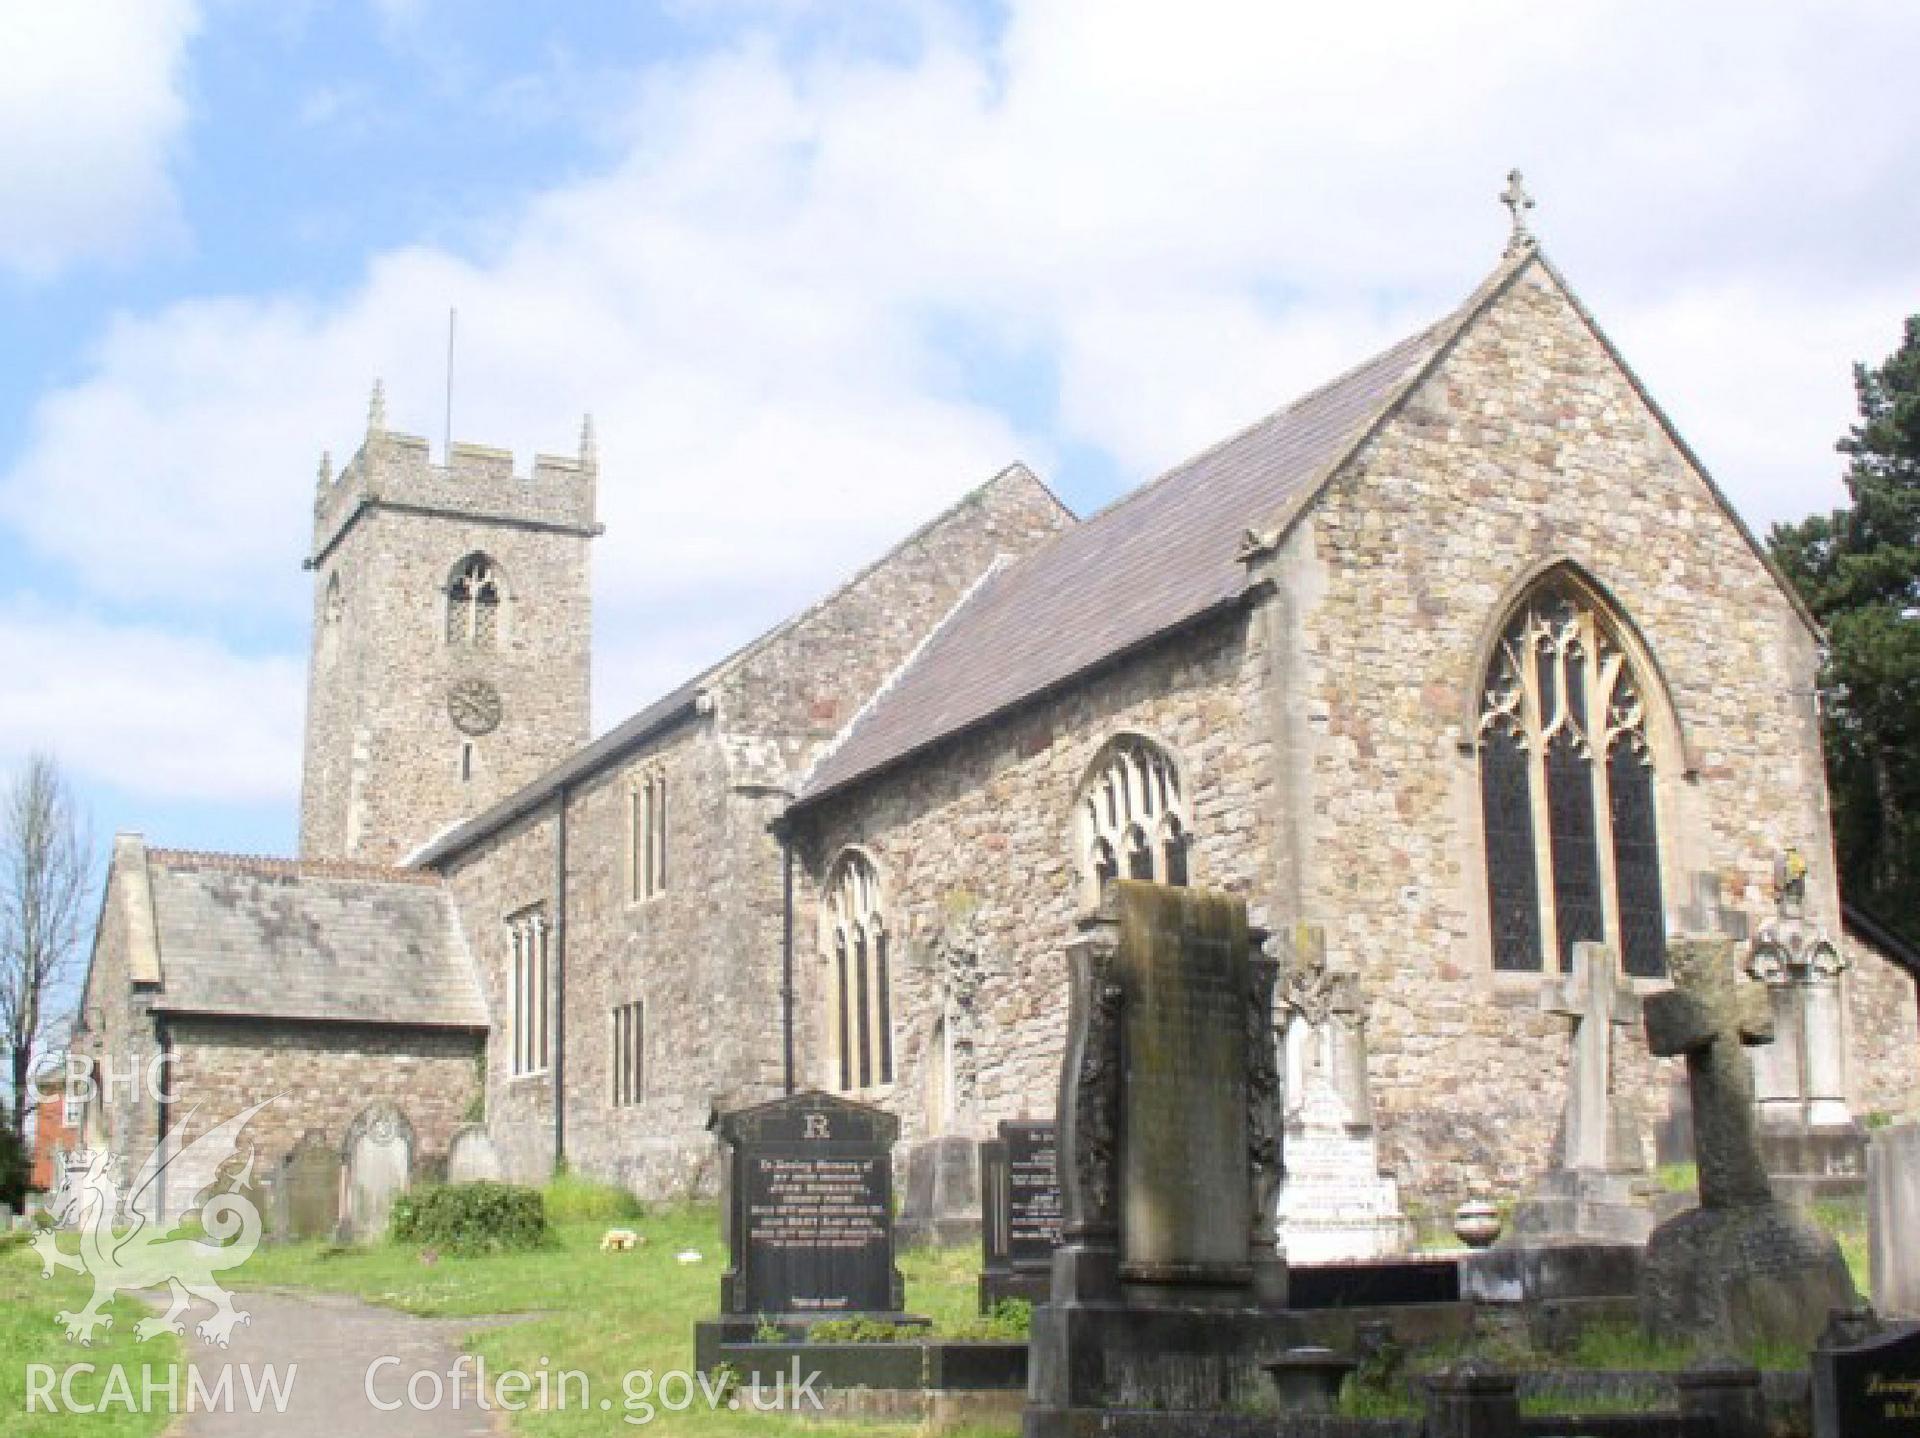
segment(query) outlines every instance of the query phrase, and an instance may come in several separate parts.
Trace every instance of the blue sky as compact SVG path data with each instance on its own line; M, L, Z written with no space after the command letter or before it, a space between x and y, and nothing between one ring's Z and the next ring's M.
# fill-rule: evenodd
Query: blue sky
M1835 503L1851 361L1885 354L1920 297L1920 123L1907 89L1920 15L1893 5L1560 5L1550 31L1527 5L1250 6L1223 1L1011 0L1004 5L726 0L538 6L422 0L68 0L0 12L0 641L0 769L37 745L57 751L106 833L129 828L174 845L283 852L292 846L304 680L308 487L323 448L342 464L359 439L372 377L385 376L394 423L439 440L447 309L460 307L455 437L567 453L588 409L600 428L604 538L596 548L595 721L603 727L812 595L1013 458L1025 459L1085 511L1454 305L1498 258L1507 218L1493 199L1510 164L1527 169L1545 243L1755 527Z

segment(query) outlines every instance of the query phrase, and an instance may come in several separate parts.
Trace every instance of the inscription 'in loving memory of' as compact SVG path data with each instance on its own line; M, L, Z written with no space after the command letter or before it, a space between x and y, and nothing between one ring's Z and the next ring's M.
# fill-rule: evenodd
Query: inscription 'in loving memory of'
M770 1249L857 1249L885 1241L885 1206L877 1200L877 1159L784 1158L763 1157L756 1160L759 1182L756 1187L767 1199L748 1206L748 1239Z

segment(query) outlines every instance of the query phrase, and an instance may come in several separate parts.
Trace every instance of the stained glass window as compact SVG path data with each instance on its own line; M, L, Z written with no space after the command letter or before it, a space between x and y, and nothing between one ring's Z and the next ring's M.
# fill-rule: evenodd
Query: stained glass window
M835 966L831 1031L835 1040L834 1065L842 1091L891 1085L894 1077L888 928L880 906L879 885L870 859L851 849L836 864L828 898L832 953Z
M1525 970L1539 968L1540 929L1533 821L1526 747L1516 735L1496 732L1488 737L1481 755L1482 810L1486 840L1494 966L1504 970Z
M1096 902L1106 880L1119 876L1180 886L1188 884L1190 832L1180 775L1169 754L1145 738L1128 734L1110 743L1095 763L1080 799L1080 848L1088 903Z
M1628 973L1651 977L1664 974L1664 929L1657 829L1656 781L1638 680L1610 621L1583 588L1558 578L1535 589L1504 629L1485 676L1479 728L1481 801L1494 966L1504 970L1540 970L1550 950L1558 967L1569 970L1575 942L1611 943Z
M1624 736L1616 740L1609 756L1608 768L1623 967L1630 976L1663 977L1666 936L1654 804L1652 768L1642 749Z

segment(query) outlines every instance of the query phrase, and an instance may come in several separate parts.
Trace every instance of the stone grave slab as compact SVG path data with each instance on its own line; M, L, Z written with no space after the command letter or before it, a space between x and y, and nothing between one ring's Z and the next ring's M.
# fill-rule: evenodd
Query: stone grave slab
M1272 1021L1276 964L1258 952L1265 936L1249 926L1243 901L1227 894L1116 880L1069 950L1070 1006L1057 1113L1063 1244L1056 1250L1049 1299L1034 1314L1025 1427L1027 1438L1108 1431L1117 1423L1145 1416L1166 1432L1265 1402L1267 1379L1260 1366L1286 1351L1286 1268L1275 1248L1273 1215L1280 1174L1279 1083Z
M393 1199L411 1186L415 1140L411 1123L396 1105L382 1100L361 1111L349 1126L341 1152L344 1165L342 1230L351 1241L369 1241L386 1235Z
M464 1126L456 1131L449 1142L446 1160L446 1182L451 1183L482 1181L501 1181L504 1173L502 1161L484 1125L473 1124Z
M1920 1431L1920 1324L1900 1324L1850 1343L1824 1339L1812 1354L1815 1438L1910 1438Z
M335 1238L340 1227L342 1161L339 1153L318 1130L308 1130L281 1162L275 1190L276 1204L275 1235L291 1239Z
M1869 1253L1874 1304L1884 1314L1920 1319L1920 1124L1911 1122L1878 1131L1872 1137L1868 1154L1868 1189Z
M969 1241L978 1236L980 1195L977 1142L960 1134L945 1134L912 1146L907 1158L907 1191L898 1222L898 1240L904 1244L955 1244Z

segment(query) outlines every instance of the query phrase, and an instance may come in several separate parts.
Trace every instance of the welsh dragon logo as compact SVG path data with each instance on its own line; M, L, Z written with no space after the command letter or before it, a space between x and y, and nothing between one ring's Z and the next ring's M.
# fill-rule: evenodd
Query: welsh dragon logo
M49 1207L56 1224L79 1229L79 1255L61 1253L53 1231L41 1232L34 1244L47 1279L60 1267L90 1275L95 1285L91 1299L80 1312L62 1311L55 1315L70 1341L90 1344L96 1330L110 1330L114 1318L102 1310L119 1290L168 1287L173 1303L163 1315L141 1319L134 1328L137 1339L144 1342L163 1333L184 1334L181 1316L196 1298L213 1305L215 1311L195 1328L204 1341L226 1348L235 1326L250 1322L214 1275L242 1264L256 1251L263 1230L257 1205L248 1196L253 1164L251 1150L237 1172L230 1171L240 1134L251 1119L276 1099L269 1098L224 1121L188 1144L183 1138L197 1109L189 1111L149 1155L124 1200L112 1153L102 1149L73 1152ZM148 1208L158 1209L159 1178L171 1168L176 1180L197 1172L230 1170L225 1189L204 1197L198 1215L208 1241L158 1232L145 1215ZM124 1209L128 1224L115 1229Z

